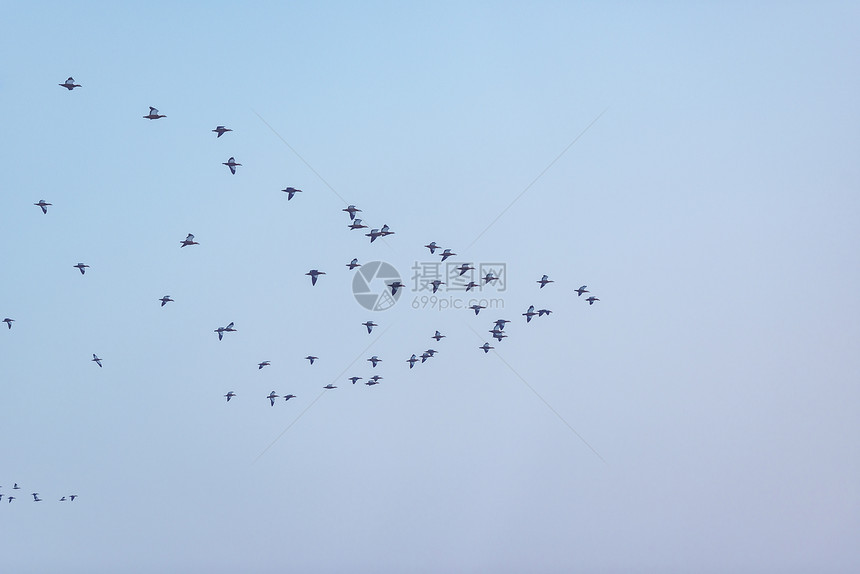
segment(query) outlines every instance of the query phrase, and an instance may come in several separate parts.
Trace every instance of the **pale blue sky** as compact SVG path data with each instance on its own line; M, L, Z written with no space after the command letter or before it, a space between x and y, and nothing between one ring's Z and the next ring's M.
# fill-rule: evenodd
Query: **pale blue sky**
M470 3L149 3L136 5L44 3L7 6L1 26L4 183L0 199L0 316L16 319L11 330L0 324L0 494L0 564L9 572L773 572L854 572L860 568L860 389L860 225L859 9L852 3ZM456 262L506 264L507 284L494 311L413 309L412 265L439 259L422 246L432 240L459 253ZM372 314L355 303L346 264L353 258L394 264L409 287L392 310ZM389 224L396 235L374 243L348 229L343 200L357 205L371 226ZM496 318L512 319L494 353L478 351ZM345 377L373 375L366 357L380 355L380 386L350 385ZM410 371L405 359L432 346L439 355ZM521 314L532 304L554 311L527 324ZM590 308L573 290L584 283L601 301ZM265 396L272 390L298 398L270 407ZM212 330L232 321L238 330L219 342ZM83 87L70 92L56 86L71 74ZM312 267L327 272L313 288L305 274ZM234 177L222 164L232 155L243 165ZM304 190L288 203L281 190L289 185ZM5 503L14 481L22 485L18 501ZM574 145L534 181L584 129L599 117ZM218 139L210 130L221 123L235 130ZM53 204L46 216L31 204L43 198ZM546 272L555 282L540 291L535 282ZM370 318L380 325L369 336L360 324ZM178 248L189 231L201 245ZM149 105L168 117L144 120ZM72 266L80 261L92 266L83 278Z

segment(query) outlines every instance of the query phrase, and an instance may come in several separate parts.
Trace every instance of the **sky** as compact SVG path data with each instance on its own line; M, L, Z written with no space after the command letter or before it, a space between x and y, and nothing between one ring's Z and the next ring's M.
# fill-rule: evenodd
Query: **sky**
M0 323L0 566L8 572L601 572L856 572L860 567L860 325L859 8L855 3L501 2L154 3L136 4L33 2L8 6L0 29L4 172L0 204L0 316L15 319L10 330ZM488 308L474 315L471 296L450 280L433 299L425 286L432 273L449 273L424 246L433 241L458 253L448 262L492 270L502 278L478 291ZM393 266L406 286L390 309L366 310L353 295L352 258ZM371 228L388 224L394 234L374 242L349 228L348 203ZM500 343L487 333L496 319L510 319ZM410 369L406 359L429 348L439 353ZM553 312L527 323L523 315L530 305ZM590 307L575 291L581 284L600 300ZM220 341L213 331L231 322L237 330ZM269 406L269 391L297 396ZM57 85L71 75L82 87L69 91ZM242 165L233 176L223 164L232 156ZM374 372L384 377L377 386L362 385ZM150 105L167 117L145 120ZM189 232L200 245L179 248ZM326 272L312 287L307 271ZM217 124L234 130L216 139ZM288 202L285 187L303 190Z

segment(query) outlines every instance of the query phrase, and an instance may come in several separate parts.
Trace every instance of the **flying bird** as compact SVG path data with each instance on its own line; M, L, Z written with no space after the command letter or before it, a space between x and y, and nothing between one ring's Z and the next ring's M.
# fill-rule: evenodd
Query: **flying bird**
M280 191L287 193L288 195L288 201L292 199L295 194L298 193L302 192L302 190L291 187L288 187Z
M182 248L186 246L196 245L200 244L194 240L194 235L190 233L189 233L186 238L186 239L181 241L181 243L180 247Z
M529 323L533 316L537 314L534 310L534 306L532 305L528 308L527 312L522 314L522 315L526 317L527 323L528 321Z
M354 377L347 378L352 382L353 386L357 381L362 379L362 377L353 376Z
M72 502L80 495L73 494L68 496Z
M485 308L487 307L479 304L474 304L468 308L474 310L475 314L478 315L480 310Z
M426 350L425 353L428 354L429 357L434 357L435 355L438 351L435 350L431 348L431 349Z
M588 286L584 285L574 291L577 292L578 296L580 296L584 293L589 293L588 289L587 291L586 288Z
M412 354L410 358L405 361L409 363L409 369L413 368L418 359L417 359L415 354Z
M591 296L586 299L586 301L590 304L588 305L593 305L595 301L599 301L601 300L593 296Z
M159 299L161 302L161 307L165 306L168 302L174 302L174 300L168 295L166 295Z
M11 329L12 327L12 322L14 322L14 319L8 318L4 318L2 322L5 322L7 325L8 329Z
M443 337L444 339L445 335L443 335L437 330L436 330L434 335L431 338L435 339L438 343Z
M34 502L38 502L43 500L38 497L39 493L38 493L35 492L30 494L34 497Z
M475 268L465 263L462 263L460 267L456 268L459 270L459 274L460 276L464 275L467 271L472 270L476 269Z
M382 360L378 358L379 357L375 355L365 360L371 363L373 368L376 368L378 363L383 361Z
M350 217L350 221L355 219L355 215L357 212L361 212L362 210L356 208L355 205L350 205L346 208L341 210L348 213Z
M379 229L375 228L368 233L364 235L370 237L370 243L374 242L376 238L383 236L382 231L381 233Z
M232 398L236 396L236 395L237 394L232 391L229 391L225 396L228 403L231 399Z
M466 286L465 292L466 290L467 292L479 286L478 284L472 281L470 281Z
M94 362L101 368L103 366L101 362L101 359L95 354L93 354L93 359L90 360Z
M313 365L314 361L314 360L318 359L318 357L308 355L310 356L306 356L305 359L309 360L310 364Z
M382 379L383 379L383 377L379 375L375 375L371 377L370 377L369 381L370 380L377 382Z
M495 326L498 330L502 330L504 329L506 324L510 322L511 321L503 319L499 319L495 321Z
M44 199L40 199L38 203L35 203L32 205L40 207L44 214L47 214L47 207L52 205L51 203L47 203Z
M74 78L72 77L68 77L68 78L64 83L58 84L60 86L66 88L70 91L77 87L83 87L80 85L75 83Z
M432 357L432 355L426 352L423 352L421 356L421 362L424 363L427 359Z
M502 341L502 339L507 337L507 335L500 329L494 329L489 331L492 335L497 341Z
M491 272L486 274L483 278L484 284L488 283L492 281L496 281L500 278L494 276Z
M14 483L13 488L13 490L17 490L20 489L20 488L17 483Z
M322 388L329 389L334 389L338 387L336 386L331 383L330 383Z
M386 223L380 230L380 235L384 237L385 236L389 235L394 234L394 232L389 230L389 227Z
M225 327L220 327L214 330L218 335L220 341L223 337L223 333L228 332L234 332L237 330L233 327L234 323L232 322Z
M222 165L228 166L232 174L236 174L236 167L241 166L242 166L242 164L235 162L235 161L234 157L230 157L227 162L222 162Z
M317 281L318 276L321 275L325 274L325 272L322 272L315 269L311 269L308 273L304 274L310 276L312 281L312 285L315 285Z
M7 496L7 502L10 503L17 497L11 496Z
M437 279L430 282L430 285L432 285L432 293L436 293L439 287L440 286L446 284L440 280Z
M372 331L372 327L379 326L371 321L367 321L367 322L361 324L365 326L366 326L369 335Z
M166 115L162 115L158 113L160 112L155 108L150 106L149 109L150 111L148 115L143 116L143 118L151 120L154 120L166 117Z
M296 395L290 394L289 394L282 397L286 400L284 401L288 401L293 398L296 398Z
M85 269L90 267L91 266L81 263L79 263L72 267L78 268L81 274L84 275L85 273Z
M269 395L267 397L270 401L270 406L274 406L275 400L275 399L279 397L274 391L271 391Z
M391 289L392 293L392 297L396 295L398 289L404 287L404 286L399 280L388 284L388 285Z
M260 363L258 363L258 370L260 370L267 366L270 366L270 361L264 361Z
M367 226L362 224L362 220L360 219L355 219L348 227L352 230L367 228Z
M539 309L538 312L538 316L548 315L552 313L552 311L547 309Z
M540 285L540 288L543 288L546 284L554 282L553 280L548 280L548 275L544 274L541 279L537 281Z
M352 270L362 265L359 263L357 258L353 258L351 262L345 265L350 269L348 270Z
M489 352L489 350L494 349L494 347L490 346L488 342L486 342L481 346L477 348L484 350L485 354Z
M431 242L431 243L424 246L425 247L429 249L431 254L435 254L436 249L440 249L440 248L436 243L435 241Z
M455 256L458 254L452 252L450 249L445 249L441 255L441 261L445 261L445 260L450 257Z
M211 130L211 131L216 133L217 134L216 138L220 138L224 133L233 131L233 130L225 127L225 126L220 125L215 128L216 129Z
M364 384L368 386L371 386L379 384L379 382L375 380L371 380L364 383Z

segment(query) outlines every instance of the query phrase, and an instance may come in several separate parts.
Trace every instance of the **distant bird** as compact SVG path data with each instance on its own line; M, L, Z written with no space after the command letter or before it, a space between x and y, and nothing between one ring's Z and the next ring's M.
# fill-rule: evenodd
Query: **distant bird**
M362 377L353 376L354 377L347 378L352 382L353 386L357 381L362 379Z
M264 361L260 363L258 363L258 370L262 370L264 367L269 366L271 365L270 361Z
M7 496L7 502L10 503L17 497L11 496Z
M38 497L39 493L38 493L35 492L30 494L34 497L34 502L38 502L43 500Z
M495 321L495 327L500 330L504 330L506 323L510 322L511 321L503 319L499 319Z
M368 386L371 386L379 384L379 382L375 380L371 380L364 383L364 384Z
M396 232L390 231L389 227L386 223L380 230L380 235L384 237L395 233Z
M222 166L223 165L227 166L230 170L232 174L236 174L236 167L241 166L243 165L241 164L236 162L234 158L234 157L231 156L228 160L227 162L222 162Z
M267 397L270 401L270 406L274 406L275 400L275 399L279 397L274 391L271 391L269 395Z
M331 383L330 383L322 388L329 389L334 389L338 387L336 386Z
M313 269L304 275L307 275L311 277L312 285L315 285L317 281L318 276L325 274L325 272L322 272L315 269Z
M538 316L548 315L552 313L552 311L547 309L539 309L538 312Z
M443 335L437 330L436 330L434 335L431 338L435 339L438 343L443 337L444 339L445 335Z
M450 251L452 250L448 249L445 249L441 255L441 261L445 261L445 260L450 257L458 255L457 254Z
M11 329L12 327L12 322L14 322L14 319L8 318L4 318L2 322L5 322L7 325L8 329Z
M593 296L591 296L586 299L586 301L590 304L588 305L593 305L595 301L599 301L601 300Z
M494 349L494 347L490 346L488 342L486 342L481 346L478 348L481 349L485 352L485 354L489 352L489 350Z
M62 498L58 500L60 501L66 501L66 497L64 496L62 497L60 497Z
M384 236L383 235L378 228L373 228L369 233L365 234L366 236L370 237L370 239L371 243L375 241L376 238Z
M366 326L369 335L372 331L372 327L379 326L371 321L367 321L367 322L361 324L365 326Z
M435 254L436 249L440 249L440 248L436 243L435 241L431 242L431 243L424 246L425 247L429 249L431 254Z
M474 304L468 308L474 310L475 314L478 315L480 310L485 308L487 307L482 305L476 304Z
M220 138L224 133L233 131L233 130L225 127L225 126L220 125L215 128L216 129L211 130L211 131L216 133L217 134L216 138Z
M367 228L367 226L362 224L362 220L360 219L355 219L348 227L352 230Z
M280 190L288 194L288 201L292 199L295 194L298 193L302 192L302 190L291 187L288 187L282 190Z
M526 317L527 323L528 321L529 323L533 316L537 314L534 310L534 306L532 305L528 308L527 312L522 314L522 315Z
M189 233L186 238L186 239L181 241L181 243L180 247L182 248L186 246L196 245L200 244L194 240L194 235L190 233Z
M409 367L410 369L414 367L414 365L417 361L418 360L415 354L412 354L410 358L405 361L409 363Z
M378 358L379 357L375 355L365 360L371 363L373 368L376 368L378 363L383 361L382 360Z
M345 265L350 269L348 270L352 270L362 265L359 263L357 258L353 258L351 262Z
M368 379L376 382L383 379L383 377L379 375L375 375L371 377Z
M44 199L40 199L38 203L35 203L32 205L40 207L44 214L47 214L47 207L52 205L51 203L47 203Z
M540 285L540 288L543 288L546 284L554 282L553 280L548 280L548 275L544 274L541 279L537 281Z
M143 116L143 118L151 120L154 120L166 117L166 115L162 115L158 113L160 112L155 108L150 106L149 109L150 110L148 115Z
M81 263L79 263L72 267L78 268L81 274L84 275L85 273L85 269L90 267L91 266Z
M467 292L479 286L478 284L472 281L471 281L466 285L466 289L465 289Z
M489 331L492 335L497 341L502 341L502 339L507 337L507 336L502 330L498 329L494 329Z
M500 278L494 276L491 272L486 274L483 278L484 284L488 283L492 281L496 281Z
M237 331L233 328L234 323L232 321L230 324L225 327L220 327L214 330L218 335L219 339L219 341L222 340L224 331L225 332L233 332Z
M586 288L588 286L584 285L574 291L577 292L578 296L580 296L584 293L589 293L588 289L587 291Z
M357 212L361 212L362 210L356 208L355 205L350 205L346 208L341 210L348 213L350 217L350 221L355 219L355 215Z
M102 366L101 359L95 354L93 354L93 359L90 360L94 362L101 368Z
M431 348L431 349L426 350L425 353L430 357L434 357L435 355L438 351L435 350Z
M284 401L288 401L293 398L296 398L296 395L290 394L289 394L282 397L286 400Z
M432 285L432 293L436 293L439 287L440 286L446 284L440 280L437 279L430 282L430 285Z
M392 293L392 297L396 295L398 289L404 287L404 286L399 280L388 284L388 285L391 289Z
M168 295L166 295L159 299L161 302L161 307L165 306L167 302L174 302L174 300Z
M76 498L80 495L73 494L71 495L69 495L70 501L74 502L75 498Z
M20 488L17 483L14 483L13 488L13 490L17 490L20 489Z
M66 88L70 91L77 87L83 87L80 85L75 83L74 78L72 77L68 77L68 78L64 83L58 84L60 86Z
M309 360L310 364L313 365L314 361L314 360L318 359L318 357L308 355L310 356L306 356L305 359Z
M232 391L229 391L225 396L228 403L231 399L232 398L236 396L236 395L237 394Z
M460 267L456 268L459 270L459 274L460 276L464 275L467 271L472 270L476 269L475 268L465 263L462 263Z

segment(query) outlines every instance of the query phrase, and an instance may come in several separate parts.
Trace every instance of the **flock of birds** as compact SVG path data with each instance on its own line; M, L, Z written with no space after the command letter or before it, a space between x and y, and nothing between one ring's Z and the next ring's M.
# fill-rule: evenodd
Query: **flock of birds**
M341 210L349 215L348 230L368 229L356 215L363 211L352 204ZM436 356L437 350L429 348L419 354L414 352L406 361L411 368ZM497 318L489 332L498 343L506 339L505 325L511 321ZM433 256L438 252L442 262L458 255L449 248L442 248L434 241L425 246ZM373 228L365 234L371 242L394 234L387 224L379 228ZM535 306L531 304L523 315L527 323L535 317L549 316L553 311L545 308L535 310ZM467 292L500 280L492 273L487 273L480 282L470 281L466 286ZM237 332L233 321L214 330L220 342L225 334ZM273 407L278 397L288 401L297 397L293 394L278 395L273 389L266 397ZM315 286L325 272L317 269L312 269L304 274L310 277L311 285ZM222 162L234 176L242 165L231 156L226 162ZM149 120L157 120L168 117L153 107L149 107L149 113L142 117ZM190 232L180 243L181 248L201 245ZM405 286L399 280L386 283L393 297ZM219 124L212 130L218 138L234 130ZM46 215L53 204L41 199L34 204ZM70 76L61 86L70 91L81 86ZM287 194L287 201L291 200L303 190L287 187L281 191ZM363 383L368 386L378 385L384 377L374 374ZM460 277L476 268L467 263L462 263L457 269ZM436 279L428 283L434 294L446 282ZM544 274L537 282L542 289L554 281ZM84 276L90 266L79 261L74 267ZM369 320L362 323L369 335L378 324ZM366 360L375 368L383 361L376 354ZM361 266L356 257L345 265L351 271ZM477 315L487 307L476 303L468 307ZM174 301L169 294L158 299L162 307ZM495 347L486 342L477 348L487 353ZM579 297L590 292L584 285L574 291ZM237 397L237 393L232 390L223 395L228 402ZM91 361L103 368L102 359L93 353ZM431 338L438 342L446 336L437 330ZM591 306L600 299L590 295L585 300ZM258 363L258 370L272 364L269 360ZM357 376L347 378L352 384L365 379ZM11 330L14 319L8 317L3 320ZM312 366L318 358L309 354L306 358ZM322 388L330 390L338 387L330 382ZM38 493L33 493L34 499L39 502ZM68 499L73 500L77 495L70 495ZM10 502L15 497L7 497Z
M18 498L13 494L5 494L0 491L0 502L6 501L7 503L11 503ZM64 495L57 501L62 502L69 501L74 502L78 495L76 494L72 494L68 495ZM39 498L40 495L37 491L30 494L33 498L33 502L41 502L45 499ZM13 491L21 490L21 487L15 482L12 488Z

